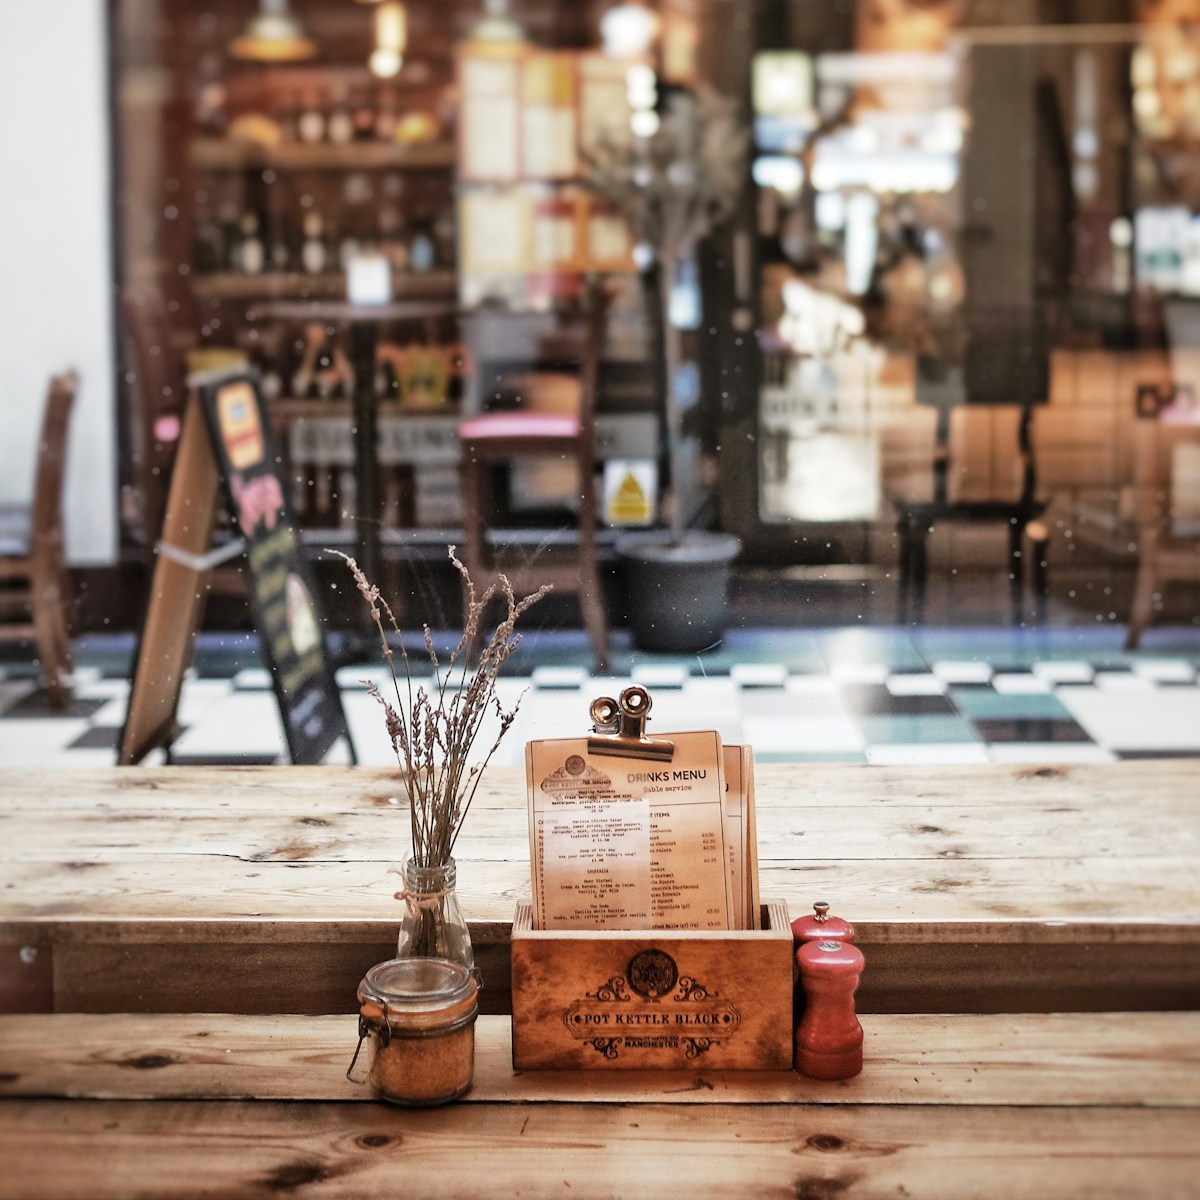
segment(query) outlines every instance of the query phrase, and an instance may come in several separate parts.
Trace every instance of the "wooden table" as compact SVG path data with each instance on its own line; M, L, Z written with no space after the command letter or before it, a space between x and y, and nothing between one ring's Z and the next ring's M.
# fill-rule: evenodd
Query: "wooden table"
M869 966L861 994L867 1065L856 1081L823 1085L789 1074L514 1074L504 1016L480 1018L475 1087L466 1101L443 1111L405 1112L374 1103L343 1077L355 1040L353 989L366 966L388 955L398 921L393 868L403 856L407 822L388 773L336 768L0 772L0 1029L0 1196L270 1195L427 1196L562 1194L615 1196L1200 1195L1200 1012L1200 828L1195 762L1171 760L1081 767L886 768L761 766L757 771L762 892L786 898L794 915L820 897L857 923ZM523 785L515 771L490 771L458 849L461 897L479 947L490 1007L504 1009L508 922L528 884Z

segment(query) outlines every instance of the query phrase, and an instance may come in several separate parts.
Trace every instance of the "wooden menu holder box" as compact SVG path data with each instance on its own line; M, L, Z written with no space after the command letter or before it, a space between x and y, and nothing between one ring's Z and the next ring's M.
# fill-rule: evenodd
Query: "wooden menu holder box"
M785 902L765 901L762 905L762 929L744 931L564 931L532 929L532 905L518 904L512 930L513 1065L517 1069L700 1069L791 1070L793 1055L793 940Z

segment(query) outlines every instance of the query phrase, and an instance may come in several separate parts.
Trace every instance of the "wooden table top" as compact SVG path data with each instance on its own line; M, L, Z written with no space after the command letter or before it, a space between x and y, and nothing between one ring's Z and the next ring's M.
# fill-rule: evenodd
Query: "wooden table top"
M1196 762L1173 760L1070 767L888 768L763 766L756 769L762 890L801 911L819 897L856 923L869 966L860 995L866 1065L858 1079L827 1085L786 1073L514 1072L506 1016L479 1018L475 1086L459 1105L415 1112L383 1106L343 1076L355 1043L353 988L366 966L389 954L398 920L393 869L404 856L407 822L391 772L334 768L193 769L0 772L0 1193L0 1197L277 1196L478 1196L735 1197L1200 1196L1200 1012L1107 1009L1200 1009L1200 830ZM502 997L512 909L528 889L524 789L519 772L490 770L458 850L460 888L487 981L483 997Z
M1010 1010L1018 993L1024 1009L1193 1007L1200 995L1200 815L1197 760L1173 759L1079 766L876 767L761 765L756 770L761 894L786 901L794 917L820 898L855 923L870 966L860 996L864 1011L928 1011L942 992L945 1010ZM0 773L0 964L32 945L41 958L0 979L0 1010L121 1009L133 1002L111 988L137 974L144 1007L173 1009L184 1001L157 993L187 983L172 969L185 949L195 963L221 964L233 944L260 965L264 986L298 988L295 1012L340 1011L332 998L342 976L383 957L399 923L396 870L406 854L408 823L395 772L358 768L170 768ZM499 767L488 770L456 850L460 898L491 986L486 1000L504 1012L508 936L515 904L529 892L527 826L523 772ZM307 975L294 968L294 948L304 944L311 958ZM244 992L248 1012L259 1000Z
M1195 1196L1200 1158L1200 1013L863 1017L866 1060L861 1076L839 1083L819 1083L792 1073L513 1072L508 1022L499 1016L478 1021L474 1087L461 1102L444 1109L407 1111L380 1104L344 1076L356 1037L352 1017L54 1016L0 1017L0 1197L279 1196L366 1197L419 1196L791 1197L962 1196Z

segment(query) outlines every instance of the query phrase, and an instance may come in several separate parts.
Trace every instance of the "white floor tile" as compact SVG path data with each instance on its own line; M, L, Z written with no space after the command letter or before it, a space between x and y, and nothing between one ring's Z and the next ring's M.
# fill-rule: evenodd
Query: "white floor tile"
M986 684L992 680L993 670L989 663L974 661L940 661L933 664L933 673L946 684Z
M631 677L632 681L644 687L653 694L655 688L672 689L684 688L690 675L686 668L674 665L660 665L644 664L632 667Z
M1057 697L1095 742L1117 751L1196 750L1200 734L1200 689L1182 688L1158 689L1133 696L1124 692L1110 692L1089 688L1071 688L1058 691Z
M966 742L941 744L885 744L866 747L866 758L869 765L942 764L965 764L984 763L988 761L986 747L980 744Z
M174 743L173 750L178 755L195 755L282 754L286 752L281 716L275 696L269 692L230 692L227 688L225 697L202 706L194 697L190 706L184 732Z
M89 725L89 721L78 718L28 719L22 718L11 718L0 721L0 767L45 767L63 762L65 748L84 733Z
M765 663L744 663L731 666L730 677L739 688L782 688L787 680L787 669L783 664Z
M885 683L889 674L888 668L881 663L851 662L833 663L830 672L834 679L844 683Z
M273 687L271 672L264 668L247 668L237 672L231 681L232 686L239 690L269 690Z
M1193 683L1196 678L1196 670L1193 664L1183 660L1163 659L1142 659L1133 663L1132 668L1134 673L1142 677L1163 683Z
M1047 660L1033 664L1032 670L1037 677L1055 684L1066 683L1090 683L1094 674L1094 669L1091 664L1081 661L1059 660Z
M794 751L799 753L861 751L864 744L861 728L851 717L745 717L742 722L744 740L758 752L783 752Z
M1034 675L1020 672L998 673L992 678L992 686L996 692L1006 694L1043 694L1048 693L1052 690L1049 682Z
M914 673L890 675L886 681L887 690L894 696L944 695L946 686L945 681L933 674Z
M1131 672L1121 671L1098 671L1092 681L1094 686L1104 691L1117 692L1143 692L1156 690L1154 681L1149 678Z
M1052 743L992 743L987 748L989 760L999 763L1100 763L1116 761L1116 755L1103 747L1087 743Z
M535 688L568 690L582 688L587 681L589 675L584 668L565 666L536 666L531 673L531 679Z

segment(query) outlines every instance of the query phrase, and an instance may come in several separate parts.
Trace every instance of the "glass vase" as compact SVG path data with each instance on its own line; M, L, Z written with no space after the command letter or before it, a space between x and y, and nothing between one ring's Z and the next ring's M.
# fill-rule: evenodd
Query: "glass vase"
M459 904L456 892L456 864L452 858L440 864L422 867L409 857L403 865L405 885L403 895L405 910L398 937L397 957L435 957L462 964L477 979L470 933Z

